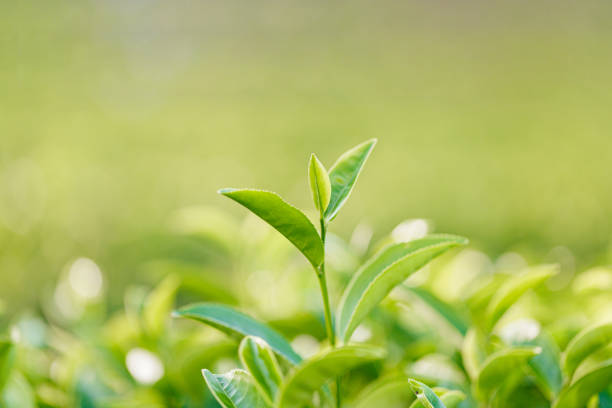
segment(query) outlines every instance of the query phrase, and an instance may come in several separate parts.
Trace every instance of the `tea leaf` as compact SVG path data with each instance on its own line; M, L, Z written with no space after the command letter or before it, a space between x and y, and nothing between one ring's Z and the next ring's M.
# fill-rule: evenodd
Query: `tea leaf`
M174 275L169 275L148 295L144 303L143 316L143 320L144 326L148 334L154 338L158 337L163 333L167 319L169 318L180 283L179 278Z
M525 272L511 278L503 283L491 300L486 311L486 321L488 329L492 329L506 311L526 292L542 283L549 278L558 273L558 267L554 265L544 265L539 267L529 269Z
M458 310L451 305L445 302L436 296L430 291L421 287L411 287L405 286L405 289L415 295L435 311L463 335L467 333L469 325L466 318L460 314L459 310Z
M277 361L272 351L266 343L260 338L251 336L247 336L242 341L239 348L239 354L241 362L251 375L255 382L255 385L267 401L272 404L282 381L282 374Z
M287 203L275 193L266 191L250 189L223 189L218 192L232 199L250 210L277 230L299 249L316 269L322 264L324 255L323 244L316 229L307 217L298 209Z
M338 310L338 335L344 342L348 342L354 330L366 316L391 290L425 265L431 260L445 252L449 249L467 243L467 239L461 237L449 235L431 235L424 238L404 243L393 244L384 249L372 258L353 276L342 297Z
M480 368L486 359L486 355L483 344L482 333L478 331L474 328L470 328L464 338L461 350L461 354L464 367L470 378L473 382L477 378Z
M331 186L328 173L323 165L313 153L310 159L308 172L310 185L315 206L323 216L330 201L331 195Z
M15 349L13 344L9 340L3 339L0 342L0 390L1 392L8 379L10 375L14 363L15 355Z
M331 184L331 196L329 204L325 212L325 219L329 221L333 220L336 216L338 212L348 198L361 171L364 164L377 141L376 139L372 139L361 144L351 149L340 156L329 172L329 177Z
M192 319L205 323L233 336L241 338L250 335L259 337L265 341L270 347L270 348L293 364L299 363L302 359L292 348L286 339L280 334L268 326L239 311L227 306L211 303L199 303L186 306L175 312L175 315Z
M486 393L503 384L505 379L515 370L525 366L531 358L539 354L542 350L538 347L517 347L502 350L493 354L486 359L482 366L477 377L476 382L479 389Z
M563 354L562 363L565 373L571 378L575 370L582 361L590 354L612 343L612 322L594 326L583 330L571 340Z
M361 391L355 400L355 408L370 408L374 406L378 406L388 408L396 408L405 407L415 400L415 396L406 384L408 380L407 376L403 374L398 374L378 379Z
M409 379L408 381L411 388L415 394L417 398L418 402L420 402L423 407L428 408L446 408L444 404L436 394L433 390L426 385L420 382L413 379ZM414 404L411 406L419 406Z
M466 395L462 392L457 390L451 390L441 389L436 387L433 390L438 396L443 405L447 408L457 408L461 402L462 402L466 399ZM423 408L427 407L418 399L410 405L410 408Z
M311 403L314 392L318 390L330 380L339 376L359 365L382 359L385 355L385 351L371 346L359 345L350 345L326 350L306 360L292 371L285 381L278 396L275 406L279 408L300 408Z
M212 374L209 370L204 369L202 373L210 391L223 408L270 408L270 406L258 392L254 385L251 377L246 371L242 370L236 369L224 374Z

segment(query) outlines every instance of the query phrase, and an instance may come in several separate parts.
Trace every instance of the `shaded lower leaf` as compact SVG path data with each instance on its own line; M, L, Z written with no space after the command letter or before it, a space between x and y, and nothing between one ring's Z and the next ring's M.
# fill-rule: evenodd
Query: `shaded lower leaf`
M415 295L433 309L464 336L466 334L469 326L467 319L458 312L457 309L440 299L428 290L420 287L409 287L405 285L406 290L407 290Z
M175 315L196 320L214 327L226 333L239 338L250 335L258 337L264 340L270 347L270 348L293 364L299 363L302 359L293 349L287 340L279 333L265 324L258 321L249 316L230 307L213 303L199 303L186 306L175 312Z
M505 379L515 371L527 365L529 360L541 352L541 348L537 347L518 347L505 349L495 353L488 357L482 365L477 377L476 382L478 389L486 394L498 387L499 385L504 383Z
M343 374L354 367L370 362L382 359L385 355L385 351L371 346L359 345L350 345L326 350L306 360L294 369L286 379L277 398L275 406L279 408L298 408L310 404L314 393L329 381Z
M570 378L580 363L590 354L612 343L612 322L598 325L583 330L572 339L566 348L563 354L562 364L565 372Z
M210 391L218 402L225 408L270 408L270 406L259 393L256 388L251 377L246 371L242 370L236 369L224 374L212 374L209 370L203 369L202 373Z
M374 406L378 406L388 408L403 408L407 406L415 399L414 393L407 386L408 376L401 374L381 378L369 385L359 394L355 400L354 408L370 408Z
M239 354L241 362L251 375L257 388L270 404L274 401L277 392L282 382L282 373L277 361L272 351L266 343L260 338L251 336L247 336L242 341L239 348Z
M8 340L0 340L0 390L1 392L9 377L14 363L15 355L15 349L13 344Z

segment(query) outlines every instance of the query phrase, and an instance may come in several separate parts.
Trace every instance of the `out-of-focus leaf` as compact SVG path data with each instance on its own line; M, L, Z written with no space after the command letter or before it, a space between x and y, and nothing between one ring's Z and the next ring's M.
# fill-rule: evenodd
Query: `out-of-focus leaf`
M426 385L418 381L413 379L408 380L410 386L412 390L423 407L428 408L446 408L444 404L436 394L433 390ZM411 405L415 407L415 404Z
M341 155L331 168L329 173L329 177L331 184L331 196L329 204L325 212L325 219L329 221L333 220L336 216L338 212L348 198L354 187L356 181L368 157L377 141L376 139L372 139L356 146Z
M379 348L363 345L350 345L326 350L306 360L292 371L286 379L277 397L275 407L280 408L299 408L311 403L314 393L329 381L343 374L354 367L370 362L382 359L385 355L385 351Z
M464 367L472 381L476 380L481 367L486 358L486 353L483 345L482 334L474 328L470 328L467 332L462 345L461 354Z
M583 330L571 340L563 354L562 363L565 373L571 378L575 370L582 361L590 354L612 343L612 322L601 324L587 328Z
M531 268L522 273L511 278L502 285L490 301L486 311L487 329L493 328L498 321L509 308L528 290L537 286L552 276L558 273L558 266L554 265L544 265L539 267Z
M5 386L0 395L0 406L3 408L36 408L35 396L31 386L23 375L17 371L13 371L5 385Z
M405 286L406 290L407 290L415 295L433 309L449 323L459 331L462 335L466 335L469 325L466 318L459 313L457 309L440 299L428 290L420 287L411 287Z
M529 360L541 352L540 347L518 347L514 348L508 348L495 353L488 357L483 364L479 372L476 382L479 389L486 394L503 384L506 378L516 370L526 366Z
M401 374L381 378L369 385L359 394L355 400L354 408L369 408L377 406L388 408L404 408L415 399L414 393L407 386L408 376Z
M273 352L263 340L257 337L247 336L242 341L240 345L239 352L240 359L244 367L248 370L255 382L256 386L261 394L271 405L275 399L278 390L282 382L282 373Z
M558 398L553 404L553 408L581 408L585 406L590 398L609 387L612 382L612 347L609 346L592 354L583 361L576 370L571 382L562 390Z
M466 395L462 392L458 390L450 390L442 388L436 387L432 389L439 398L443 405L447 408L456 408L466 399ZM410 406L410 408L428 408L428 406L424 405L422 401L417 399Z
M224 374L212 374L209 370L203 369L202 373L209 388L217 401L225 408L270 408L270 406L265 400L262 395L259 394L249 373L243 370L236 369Z
M324 252L322 242L316 229L307 217L298 209L287 203L279 196L272 192L250 189L227 189L218 190L220 194L227 196L250 210L277 230L299 249L315 268L319 267L323 261Z
M180 284L179 278L174 275L169 275L148 295L145 301L143 311L143 319L145 330L151 337L156 338L160 336L163 332L173 307L177 291Z
M323 165L316 156L315 154L312 154L310 159L308 172L310 185L311 190L316 209L323 215L330 201L331 193L331 186L328 173Z
M424 266L430 261L453 247L467 244L467 239L461 237L449 235L432 235L421 239L392 245L384 249L368 261L354 276L347 287L340 302L338 316L338 335L344 342L348 342L354 330L374 307L397 285Z
M290 362L296 364L302 360L283 336L268 326L239 311L227 306L211 303L199 303L186 306L175 312L175 315L196 320L212 326L226 333L239 338L250 335L262 338L270 347L274 351L285 358Z
M6 339L2 339L0 342L0 393L9 378L14 363L15 355L15 350L14 345L10 341Z

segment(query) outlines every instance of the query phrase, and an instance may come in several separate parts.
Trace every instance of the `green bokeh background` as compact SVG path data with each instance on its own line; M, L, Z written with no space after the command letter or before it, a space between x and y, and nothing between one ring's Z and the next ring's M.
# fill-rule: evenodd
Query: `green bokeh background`
M98 261L117 289L139 277L124 269L112 248L164 229L170 212L187 205L211 205L243 216L245 212L215 194L218 187L257 187L274 190L301 208L312 207L305 173L309 154L314 150L328 167L343 150L373 136L380 141L354 193L333 228L346 238L358 220L366 220L380 236L405 218L430 218L438 230L470 236L474 246L494 257L506 251L518 251L532 262L543 262L554 247L567 247L579 267L610 262L612 198L612 3L605 1L484 2L422 1L264 1L50 1L0 2L0 299L14 311L31 304L67 263L81 255Z

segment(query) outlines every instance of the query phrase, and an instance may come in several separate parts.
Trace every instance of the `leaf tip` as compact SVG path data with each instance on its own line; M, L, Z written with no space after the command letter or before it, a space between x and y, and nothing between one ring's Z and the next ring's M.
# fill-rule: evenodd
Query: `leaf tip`
M223 195L228 195L228 194L233 192L237 190L238 189L232 188L222 188L218 190L217 189L217 193Z

